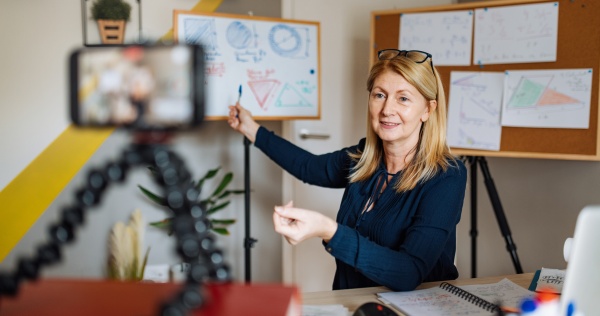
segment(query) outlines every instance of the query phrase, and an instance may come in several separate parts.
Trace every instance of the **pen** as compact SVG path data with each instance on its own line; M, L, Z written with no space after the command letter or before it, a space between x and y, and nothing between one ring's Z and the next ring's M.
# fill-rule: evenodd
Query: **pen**
M237 102L239 103L241 98L242 92L242 86L240 83L238 91L239 92L238 97L238 98Z

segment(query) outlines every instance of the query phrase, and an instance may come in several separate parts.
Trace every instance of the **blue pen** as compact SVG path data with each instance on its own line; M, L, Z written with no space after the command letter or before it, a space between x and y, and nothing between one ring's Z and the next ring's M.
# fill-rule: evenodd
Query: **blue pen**
M238 96L238 100L237 102L239 103L241 98L242 92L242 86L240 83L238 91L239 92Z

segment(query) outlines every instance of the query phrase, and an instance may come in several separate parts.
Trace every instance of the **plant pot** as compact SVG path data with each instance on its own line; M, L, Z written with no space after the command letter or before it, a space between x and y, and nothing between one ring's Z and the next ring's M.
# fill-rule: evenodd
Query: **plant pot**
M124 38L126 21L124 20L97 20L98 26L100 33L101 40L103 44L121 44L124 42Z

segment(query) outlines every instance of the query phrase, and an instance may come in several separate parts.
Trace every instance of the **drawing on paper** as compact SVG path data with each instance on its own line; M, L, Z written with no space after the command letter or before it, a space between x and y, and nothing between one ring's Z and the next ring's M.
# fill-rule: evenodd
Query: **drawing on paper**
M503 73L463 72L451 72L451 78L448 123L448 144L453 147L487 150L499 150L500 146L501 127L500 123Z
M590 110L592 69L557 69L555 70L507 71L505 77L502 125L507 126L557 128L588 128Z
M543 76L522 76L515 90L507 103L507 110L520 109L552 110L559 106L561 110L568 110L574 107L581 108L584 104L584 102L568 95L549 88L555 76L551 74Z
M400 15L400 21L399 48L403 50L423 50L432 54L435 61L436 65L471 65L471 49L473 25L473 10L461 10L459 11L423 13L404 13Z

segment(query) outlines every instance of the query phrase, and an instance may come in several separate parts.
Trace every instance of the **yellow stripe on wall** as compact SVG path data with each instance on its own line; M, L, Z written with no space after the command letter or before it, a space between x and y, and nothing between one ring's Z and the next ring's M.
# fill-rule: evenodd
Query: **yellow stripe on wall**
M114 129L96 130L79 129L71 125L39 155L16 177L0 192L0 231L2 235L0 246L0 261L2 261L59 194L75 175L113 131Z
M94 153L112 133L114 129L98 130L83 130L70 125L15 178L0 192L0 249L0 263L4 259L26 233ZM201 0L190 10L200 12L214 12L222 2L222 0ZM172 28L163 38L170 36L172 38Z

